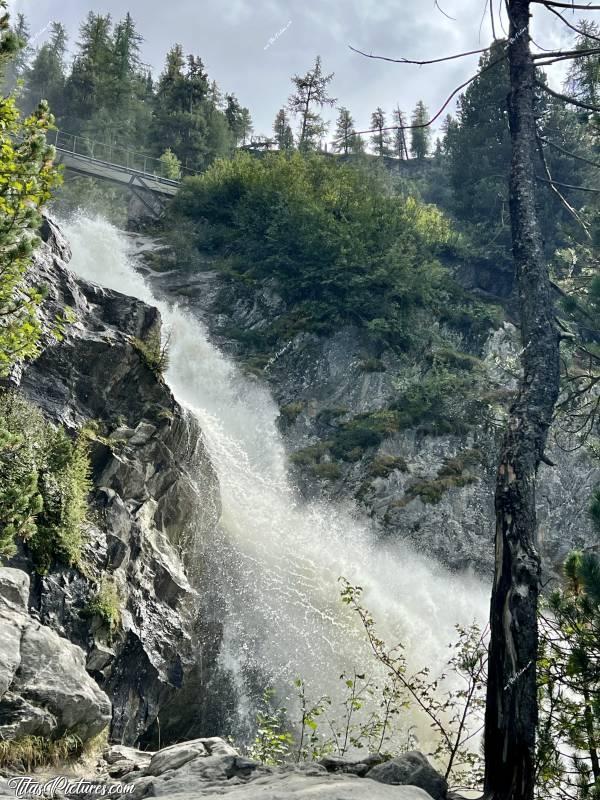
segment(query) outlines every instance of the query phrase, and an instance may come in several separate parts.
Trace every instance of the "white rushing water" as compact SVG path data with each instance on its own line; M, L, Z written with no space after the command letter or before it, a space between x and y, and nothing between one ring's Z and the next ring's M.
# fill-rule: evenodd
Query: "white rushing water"
M177 400L198 417L219 480L222 503L221 535L215 538L214 564L218 564L226 606L222 663L237 684L241 716L250 713L244 705L252 681L266 681L284 691L300 675L315 694L333 693L343 671L372 670L365 638L354 615L340 602L338 577L343 576L364 588L364 602L378 622L378 630L389 644L402 641L412 667L442 664L448 655L448 643L455 638L454 625L485 621L488 610L488 590L472 577L452 575L399 542L382 543L353 507L323 502L303 503L288 480L286 455L276 423L278 410L267 389L245 376L209 341L204 327L188 313L154 298L142 276L134 270L130 240L105 221L80 218L63 226L74 253L70 268L82 277L158 306L170 335L170 363L166 378ZM424 736L427 727L412 719Z

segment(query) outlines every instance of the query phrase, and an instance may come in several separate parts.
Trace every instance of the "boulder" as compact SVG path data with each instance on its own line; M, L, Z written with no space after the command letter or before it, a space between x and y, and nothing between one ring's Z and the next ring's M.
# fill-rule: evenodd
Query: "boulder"
M368 778L381 783L395 785L407 785L419 787L435 800L446 800L448 788L446 780L432 767L424 755L417 751L411 751L391 760L375 766L368 773Z
M195 800L199 798L220 798L225 796L241 800L286 800L290 798L323 800L430 800L430 796L421 789L413 786L389 786L343 771L362 763L351 759L325 759L329 772L324 764L314 763L276 767L267 767L242 756L226 741L214 737L192 740L171 746L151 755L149 765L133 770L130 765L141 757L147 758L149 754L140 754L130 748L116 747L109 748L104 755L109 764L107 783L114 783L114 778L121 777L121 783L130 786L126 797L136 800L153 797L173 798L177 800ZM368 756L362 761L371 765L376 757Z
M329 773L336 773L353 774L363 778L372 767L382 762L382 757L376 754L370 754L360 758L351 759L347 757L331 756L327 756L320 760L319 764L323 766Z
M12 739L27 735L56 736L68 731L86 741L104 730L110 721L111 713L110 700L85 671L85 657L82 650L49 628L38 623L28 614L29 576L21 570L0 567L0 739Z

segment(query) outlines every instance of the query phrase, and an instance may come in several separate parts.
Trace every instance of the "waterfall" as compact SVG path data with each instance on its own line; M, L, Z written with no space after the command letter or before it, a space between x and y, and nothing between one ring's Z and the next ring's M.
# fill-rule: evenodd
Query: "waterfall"
M364 588L364 603L376 619L379 633L390 645L402 640L411 668L431 665L433 673L448 657L448 643L455 638L454 625L486 621L489 590L471 575L453 575L399 541L380 542L369 524L350 503L306 502L299 498L288 477L286 454L276 421L279 412L267 388L255 379L247 378L211 343L202 324L190 314L155 297L134 265L131 240L106 222L81 217L63 225L73 251L72 270L84 278L158 306L170 336L169 365L166 379L178 401L197 417L219 479L223 511L219 532L211 546L214 569L207 570L206 581L218 580L226 604L221 661L236 686L240 719L248 721L253 682L265 680L284 694L299 675L315 694L336 693L342 671L371 670L371 660L364 634L354 614L340 602L340 575ZM426 736L427 722L413 720L422 736Z

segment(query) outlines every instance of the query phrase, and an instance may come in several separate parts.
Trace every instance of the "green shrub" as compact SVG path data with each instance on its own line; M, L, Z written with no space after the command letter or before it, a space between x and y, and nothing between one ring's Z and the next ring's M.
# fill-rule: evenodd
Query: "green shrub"
M304 403L300 401L296 401L280 407L280 413L285 422L289 424L293 423L302 412L304 408Z
M56 558L68 564L78 563L81 554L90 487L87 437L81 436L73 441L61 427L56 427L47 422L38 409L16 394L10 393L0 398L0 545L0 555L9 556L14 552L17 538L26 541L38 570L44 573Z
M122 600L118 588L113 580L104 577L101 581L95 593L83 610L81 616L88 617L98 617L106 628L110 639L121 626Z
M438 209L389 192L378 177L360 168L317 156L294 155L268 154L260 160L243 153L232 160L215 162L203 175L187 180L172 206L175 221L190 220L195 226L197 248L216 257L216 266L238 280L275 278L283 298L296 310L303 309L295 325L303 330L319 327L332 331L343 320L369 327L393 343L402 343L412 334L413 309L445 304L445 285L451 280L435 257L450 237L450 227Z
M385 364L380 359L374 358L364 358L359 364L359 369L364 372L369 373L385 372L386 368Z
M54 740L47 737L30 735L14 739L0 740L0 768L7 770L30 774L37 769L45 767L55 767L78 758L84 750L81 739L73 734L66 733L58 739Z
M131 341L134 347L139 353L145 365L158 377L162 377L168 368L168 342L162 343L159 330L152 330L145 340L133 337Z
M318 477L327 480L337 480L342 475L339 465L334 462L323 462L313 466L313 472Z
M369 466L369 474L374 477L379 477L386 478L393 472L397 470L402 472L406 472L408 468L405 459L401 457L395 457L387 454L383 454L374 459Z
M315 464L328 452L331 445L331 441L323 441L316 444L305 447L291 454L290 459L295 464L306 466L311 466Z

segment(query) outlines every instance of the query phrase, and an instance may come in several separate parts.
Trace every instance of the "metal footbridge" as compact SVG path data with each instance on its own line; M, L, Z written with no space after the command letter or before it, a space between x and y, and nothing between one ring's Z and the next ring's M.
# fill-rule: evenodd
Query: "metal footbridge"
M161 160L127 148L95 141L88 138L57 130L48 136L49 143L55 146L57 154L57 163L63 164L66 169L75 173L108 181L130 187L133 191L150 192L155 195L174 196L179 190L183 176L196 174L181 167L179 178L173 178L173 168Z

